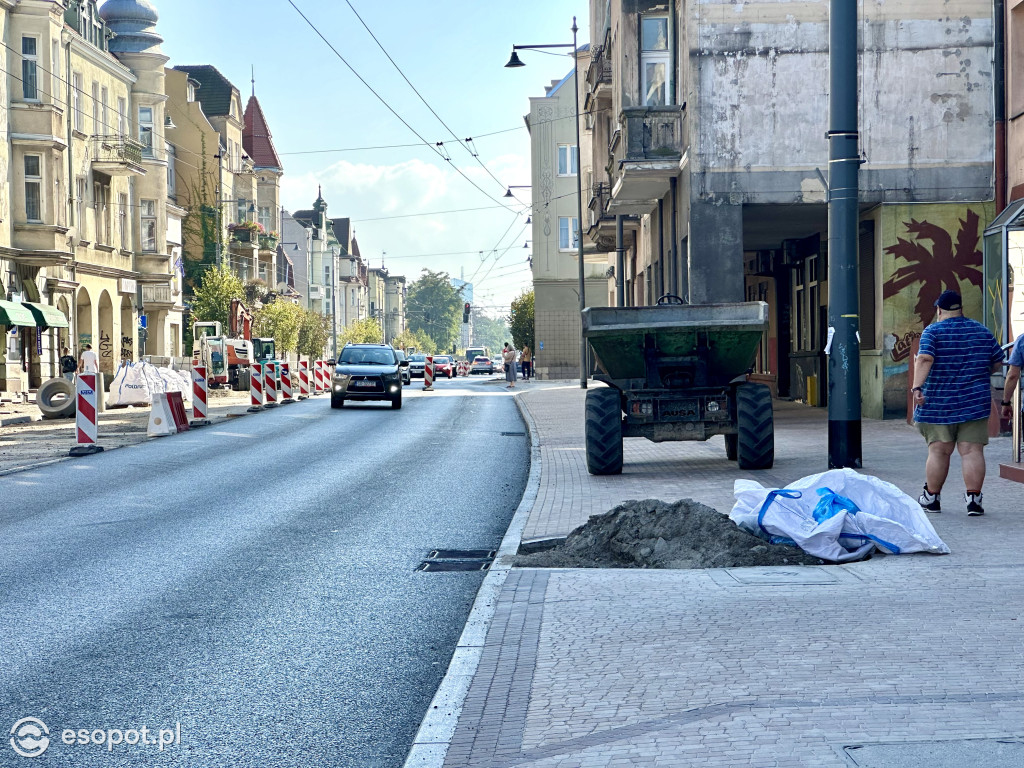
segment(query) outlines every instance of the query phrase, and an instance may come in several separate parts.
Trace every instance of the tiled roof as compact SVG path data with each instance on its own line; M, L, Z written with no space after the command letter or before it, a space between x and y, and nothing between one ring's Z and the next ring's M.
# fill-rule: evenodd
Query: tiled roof
M273 143L270 131L257 98L253 95L249 100L244 113L243 142L243 149L253 161L257 168L264 168L283 169L282 165Z
M231 98L234 87L213 65L179 65L173 69L185 72L191 78L199 83L196 93L196 97L200 103L204 112L208 117L215 116L226 116L230 114Z

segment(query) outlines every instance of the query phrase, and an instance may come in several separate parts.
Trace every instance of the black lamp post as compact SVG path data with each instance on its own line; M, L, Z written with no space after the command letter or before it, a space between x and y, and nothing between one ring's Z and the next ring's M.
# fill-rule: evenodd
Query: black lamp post
M581 151L580 131L579 80L577 35L578 29L574 15L571 30L573 34L573 44L513 45L511 57L505 67L521 67L526 65L518 58L517 50L572 47L574 62L575 129L577 142L577 203L578 213L576 234L578 249L578 291L581 328L580 333L580 385L583 390L587 388L588 369L587 364L587 344L582 332L582 313L586 306L585 295L585 282L584 259L582 236L582 187L580 155ZM510 187L506 195L508 197L512 196Z

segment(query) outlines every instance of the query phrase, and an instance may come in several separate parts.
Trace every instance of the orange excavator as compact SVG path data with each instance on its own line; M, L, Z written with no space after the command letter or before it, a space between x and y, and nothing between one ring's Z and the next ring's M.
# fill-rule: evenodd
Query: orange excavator
M263 363L276 359L274 338L251 338L252 315L242 302L232 299L229 320L229 335L224 335L219 321L193 323L193 365L205 365L207 369L207 380L210 387L228 387L237 391L248 390L251 363Z

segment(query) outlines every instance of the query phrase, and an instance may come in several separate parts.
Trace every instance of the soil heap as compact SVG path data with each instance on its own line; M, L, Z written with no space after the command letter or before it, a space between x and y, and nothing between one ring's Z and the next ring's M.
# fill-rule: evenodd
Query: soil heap
M587 523L572 531L565 540L549 550L517 555L516 565L523 567L598 567L683 569L791 565L823 565L825 561L807 554L797 547L770 543L739 528L730 518L714 509L691 499L684 499L672 504L654 499L627 501L604 514L592 516Z

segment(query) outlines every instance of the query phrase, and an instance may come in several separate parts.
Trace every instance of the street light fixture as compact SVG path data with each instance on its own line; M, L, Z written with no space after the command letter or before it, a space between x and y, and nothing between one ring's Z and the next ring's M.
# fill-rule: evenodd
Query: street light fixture
M581 149L580 133L579 78L577 35L578 29L574 15L572 27L573 43L566 44L513 45L511 57L505 67L512 68L525 66L516 52L522 50L572 47L574 62L575 131L576 135L577 167L576 181L577 189L577 207L578 211L577 224L578 268L578 291L581 328L580 333L580 387L586 390L588 374L586 341L582 331L582 313L586 306L585 293L585 277L583 243L581 233L583 219L581 166L579 161ZM510 188L505 197L512 197Z
M516 196L512 193L512 189L523 188L531 188L531 185L512 185L508 187L507 191L504 196L504 197L508 198L512 198Z

